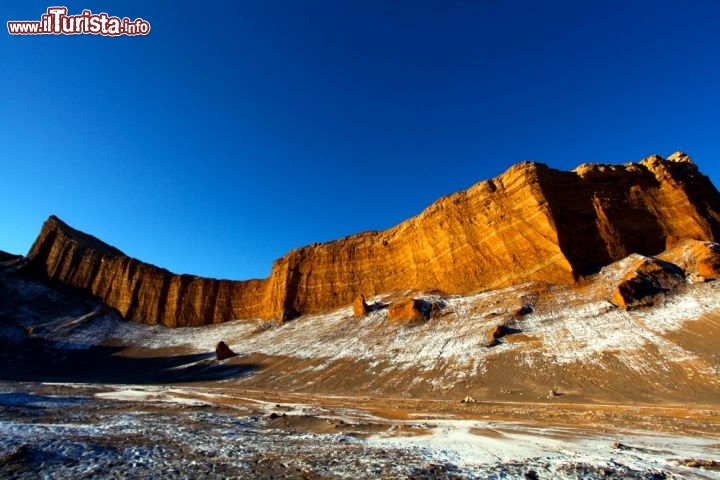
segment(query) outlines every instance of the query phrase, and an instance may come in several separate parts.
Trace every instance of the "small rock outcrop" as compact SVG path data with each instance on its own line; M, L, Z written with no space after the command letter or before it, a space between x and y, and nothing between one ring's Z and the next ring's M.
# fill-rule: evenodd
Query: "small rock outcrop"
M234 351L230 349L228 345L223 342L225 341L220 341L216 347L216 358L218 361L223 360L237 356L237 355Z
M534 309L532 305L528 304L525 304L513 311L512 316L517 319L521 319L521 318L533 313Z
M390 304L388 308L388 314L387 318L388 322L395 324L411 324L423 322L429 318L429 311L424 305L422 300L407 298Z
M491 347L496 345L499 343L499 339L512 334L520 333L521 330L505 323L503 323L491 327L487 335L487 339L486 346Z
M361 294L354 300L353 305L353 316L356 318L360 318L365 316L369 313L370 309L366 302L364 295Z
M685 283L685 276L683 271L676 265L654 258L642 257L633 264L630 270L622 279L613 292L612 303L621 308L628 309L640 306L647 306L655 304L659 299L664 299L665 295Z

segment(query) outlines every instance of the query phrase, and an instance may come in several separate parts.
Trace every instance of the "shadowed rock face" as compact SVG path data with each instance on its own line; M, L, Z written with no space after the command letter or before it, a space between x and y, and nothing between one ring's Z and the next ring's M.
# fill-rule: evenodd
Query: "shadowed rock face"
M438 289L452 295L534 281L565 285L631 253L654 255L683 238L716 242L720 236L720 196L712 184L684 154L675 154L666 160L654 155L634 165L582 165L572 172L556 171L542 164L523 161L497 178L479 183L466 190L441 198L419 215L383 232L369 231L327 243L310 245L293 251L274 262L270 277L263 280L233 281L178 275L130 257L93 237L73 229L55 217L48 218L30 252L27 270L91 293L132 321L176 327L205 325L240 318L287 319L302 313L310 313L349 304L359 295L409 289L424 290Z
M674 290L680 285L685 283L685 276L683 270L676 265L652 258L642 257L636 261L617 287L613 292L612 303L621 308L628 309L639 306L646 306L653 305L656 301L664 298L666 294Z

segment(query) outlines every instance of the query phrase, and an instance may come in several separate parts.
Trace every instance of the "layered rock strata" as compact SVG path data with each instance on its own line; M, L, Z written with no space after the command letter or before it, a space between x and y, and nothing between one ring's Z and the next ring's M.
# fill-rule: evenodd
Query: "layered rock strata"
M129 257L96 238L73 229L54 216L48 219L29 253L28 271L94 294L129 320L172 327L205 325L240 318L286 319L352 303L358 296L398 290L439 290L452 295L534 281L565 285L631 253L655 255L683 239L717 241L720 237L720 194L685 154L677 153L666 159L653 155L640 162L622 165L583 165L571 172L558 171L540 163L524 162L510 168L504 174L438 200L419 215L385 231L369 231L338 240L296 249L274 262L270 276L264 280L231 281L179 275Z

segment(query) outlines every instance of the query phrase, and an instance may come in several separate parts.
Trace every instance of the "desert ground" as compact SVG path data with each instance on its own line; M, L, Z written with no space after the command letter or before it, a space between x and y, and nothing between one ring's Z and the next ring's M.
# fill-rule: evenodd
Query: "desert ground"
M363 318L353 318L352 306L283 323L243 319L207 327L172 329L127 322L95 300L20 275L7 266L0 273L0 333L2 337L0 384L0 476L10 478L621 478L720 478L720 359L716 340L720 331L720 282L689 282L651 305L631 310L618 309L607 300L633 259L614 264L573 287L556 287L535 283L463 296L446 295L441 292L396 292L368 299L372 312ZM399 325L388 320L387 303L407 295L441 305L439 313L426 321ZM222 340L238 355L217 361L214 347ZM508 327L506 335L492 342L488 335L499 323Z
M223 478L618 478L720 478L720 465L713 461L720 447L720 411L704 408L528 403L460 403L448 401L319 396L205 387L7 382L0 384L1 476L16 478Z

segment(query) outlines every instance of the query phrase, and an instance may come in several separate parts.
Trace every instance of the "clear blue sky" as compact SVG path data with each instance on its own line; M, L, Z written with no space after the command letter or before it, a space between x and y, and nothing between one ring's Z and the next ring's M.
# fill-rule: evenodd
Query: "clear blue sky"
M385 229L421 211L437 198L496 175L520 160L536 160L564 170L585 162L625 162L684 149L719 186L720 173L720 1L385 1L243 0L222 2L98 1L62 2L73 15L85 9L149 21L153 29L147 37L55 36L10 36L3 25L9 20L37 20L54 3L18 0L1 3L3 31L0 37L0 249L25 254L50 213L132 255L176 272L237 279L267 276L273 260L290 249L371 229Z

